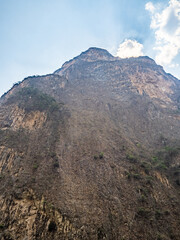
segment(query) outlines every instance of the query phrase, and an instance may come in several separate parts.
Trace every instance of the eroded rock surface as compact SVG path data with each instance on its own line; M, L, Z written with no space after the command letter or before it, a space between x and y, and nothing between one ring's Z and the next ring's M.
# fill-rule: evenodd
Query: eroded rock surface
M17 84L0 99L0 238L12 240L41 240L78 239L139 240L180 239L179 223L180 211L179 191L180 181L179 177L180 161L180 87L179 80L168 74L150 58L144 57L125 59L115 58L105 50L96 48L91 48L75 58L66 63L51 75L29 77Z

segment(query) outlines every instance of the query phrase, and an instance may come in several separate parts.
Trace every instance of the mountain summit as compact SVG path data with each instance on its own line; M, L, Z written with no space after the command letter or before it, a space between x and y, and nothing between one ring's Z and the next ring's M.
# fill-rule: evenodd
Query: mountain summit
M85 61L90 61L105 60L112 60L114 58L107 50L99 48L93 47L90 48L86 51L82 53L81 53L79 57L76 58L78 58Z
M61 74L61 72L72 65L73 65L82 61L88 62L101 61L111 61L115 60L115 56L114 58L107 50L99 48L93 47L90 48L84 52L83 51L80 55L69 61L64 64L63 63L62 69L59 69L55 71L55 74Z
M143 57L123 59L113 57L108 51L97 48L91 48L66 63L52 74L28 77L4 94L0 100L0 236L1 240L10 239L15 240L34 239L39 240L80 239L95 240L106 239L111 240L180 239L179 219L180 215L179 179L180 157L180 84L179 80L167 73L149 57Z

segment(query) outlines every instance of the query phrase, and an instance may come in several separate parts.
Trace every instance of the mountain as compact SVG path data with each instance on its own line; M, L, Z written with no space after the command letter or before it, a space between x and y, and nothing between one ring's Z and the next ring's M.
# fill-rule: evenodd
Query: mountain
M107 50L96 48L91 48L67 62L52 74L28 77L16 85L0 98L0 235L2 240L9 239L18 240L33 239L42 240L77 239L142 240L149 239L153 240L180 239L180 203L179 192L180 180L179 176L180 162L180 81L166 72L149 57L143 57L123 59L112 56Z

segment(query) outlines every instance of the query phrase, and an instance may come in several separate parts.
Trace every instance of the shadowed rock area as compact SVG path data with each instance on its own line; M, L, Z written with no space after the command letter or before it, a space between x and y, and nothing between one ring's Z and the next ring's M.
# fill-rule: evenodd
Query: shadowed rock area
M180 84L179 80L167 73L149 57L143 57L124 59L114 57L104 49L91 48L64 64L61 68L49 75L28 77L16 85L0 98L0 240L50 240L69 239L98 240L102 239L117 240L180 240L180 200L179 196L180 178Z

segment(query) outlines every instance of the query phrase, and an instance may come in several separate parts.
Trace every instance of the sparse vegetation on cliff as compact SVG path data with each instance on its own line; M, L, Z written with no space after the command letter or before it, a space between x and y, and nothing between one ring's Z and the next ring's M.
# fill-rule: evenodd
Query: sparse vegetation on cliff
M35 111L44 111L46 110L52 113L53 112L58 110L59 109L59 105L54 98L51 97L51 96L44 93L35 88L27 87L25 88L23 88L16 93L16 94L9 98L7 103L9 103L18 102L18 106L21 108L23 108L26 112Z
M179 190L180 182L179 159L180 155L179 146L180 127L177 102L179 96L180 84L162 70L155 62L144 57L129 59L116 59L105 51L92 48L76 58L66 63L54 74L29 77L25 79L2 97L0 104L0 225L0 237L4 240L22 240L26 238L40 240L75 240L120 240L171 239L180 240L179 221Z

